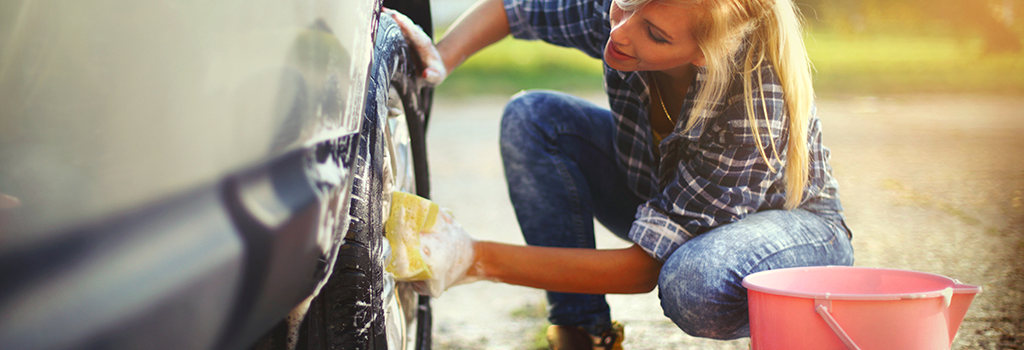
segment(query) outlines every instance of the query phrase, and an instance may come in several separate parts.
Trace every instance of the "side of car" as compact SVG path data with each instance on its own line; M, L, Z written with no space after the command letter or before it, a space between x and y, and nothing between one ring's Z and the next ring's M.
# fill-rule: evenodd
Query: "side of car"
M397 282L383 268L389 251L383 230L383 222L388 214L391 191L400 190L429 197L429 183L425 144L425 129L432 99L432 89L416 79L415 58L394 21L386 16L382 16L375 37L375 56L371 70L366 111L368 118L377 115L378 122L363 125L381 125L375 130L371 127L364 127L357 147L351 210L352 225L347 231L346 244L341 246L332 274L322 289L290 314L289 319L280 323L256 345L256 349L313 349L336 348L395 349L411 348L429 349L431 325L429 297L419 296L408 286ZM384 157L366 157L377 153Z
M9 349L140 348L167 349L316 348L402 349L407 335L420 334L417 348L429 348L429 307L411 307L420 301L382 271L387 249L382 230L391 190L429 194L423 133L430 105L430 88L417 84L409 51L392 20L380 17L380 1L346 0L269 1L141 2L0 1L0 164L0 192L20 199L21 207L0 210L0 344ZM419 332L404 331L419 308Z

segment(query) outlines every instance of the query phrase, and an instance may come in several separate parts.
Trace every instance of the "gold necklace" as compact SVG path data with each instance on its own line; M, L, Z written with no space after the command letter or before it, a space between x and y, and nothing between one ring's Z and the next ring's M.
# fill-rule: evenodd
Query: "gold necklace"
M661 93L660 95L660 90L657 85L657 79L652 74L652 83L653 89L657 95L660 104L664 112L666 117L673 126L675 123L669 112L668 112L663 100Z

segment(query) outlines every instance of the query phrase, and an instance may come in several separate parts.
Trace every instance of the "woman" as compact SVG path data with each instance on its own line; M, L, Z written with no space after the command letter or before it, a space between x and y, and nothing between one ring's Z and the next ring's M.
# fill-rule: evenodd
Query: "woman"
M763 270L812 265L852 265L853 253L826 150L821 143L821 126L813 107L813 89L798 16L791 0L482 0L464 14L434 49L422 33L398 15L407 36L424 58L426 80L436 82L474 53L508 35L576 48L603 61L610 111L562 93L539 91L517 94L507 106L502 120L501 149L511 198L528 247L474 241L471 270L456 269L454 284L482 279L546 289L550 308L548 337L554 348L611 348L621 346L622 328L613 324L603 293L644 293L658 286L663 310L686 334L723 340L749 336L744 276ZM593 217L618 236L637 243L628 249L594 250Z

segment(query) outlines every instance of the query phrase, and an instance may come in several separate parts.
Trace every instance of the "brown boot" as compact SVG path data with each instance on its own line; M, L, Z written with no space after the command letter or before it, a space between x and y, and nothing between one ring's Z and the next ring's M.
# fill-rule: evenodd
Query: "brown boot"
M548 327L546 334L550 349L555 350L622 350L622 343L624 339L624 326L617 321L613 321L612 328L604 332L599 336L592 335L580 328L568 326L563 326L553 325Z

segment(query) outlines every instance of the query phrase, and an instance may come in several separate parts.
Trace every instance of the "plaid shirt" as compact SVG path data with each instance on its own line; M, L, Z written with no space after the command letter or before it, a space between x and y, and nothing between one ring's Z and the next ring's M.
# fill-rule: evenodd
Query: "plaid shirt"
M721 225L737 221L749 214L762 210L783 208L785 197L784 171L788 133L782 89L772 67L767 67L760 72L763 84L753 90L756 116L767 116L756 123L761 140L772 163L770 167L759 153L752 126L748 121L740 75L736 76L725 98L702 113L710 117L684 132L688 116L694 105L697 91L705 79L705 71L698 67L696 77L690 86L674 131L659 144L660 160L655 155L648 110L651 104L648 75L644 72L621 72L604 65L605 88L616 124L615 144L619 166L627 175L628 186L647 202L639 206L629 237L656 258L663 262L682 244L693 237ZM504 0L511 31L516 38L533 40L538 39L560 46L576 48L595 58L602 58L610 32L608 11L612 0ZM801 207L841 224L842 217L836 182L831 175L828 149L822 146L820 121L812 109L809 125L810 176ZM773 145L780 157L773 157Z

